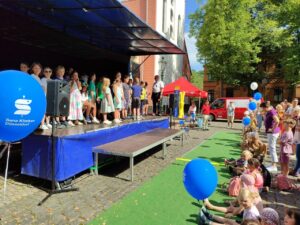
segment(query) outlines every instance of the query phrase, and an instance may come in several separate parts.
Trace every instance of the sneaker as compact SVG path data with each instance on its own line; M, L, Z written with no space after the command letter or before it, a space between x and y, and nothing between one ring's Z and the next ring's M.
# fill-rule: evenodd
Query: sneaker
M92 123L92 122L89 116L86 117L86 121L88 124Z
M118 124L119 123L120 123L122 122L118 119L114 119L114 122Z
M201 209L201 210L207 219L212 220L213 219L211 214L210 214L205 206L204 205Z
M44 124L45 125L40 125L39 129L44 130L48 130L49 128Z
M105 124L110 125L112 122L108 120L106 120L102 122L104 123L102 124Z
M45 125L50 129L52 128L52 126L50 123L48 124Z
M78 120L77 125L83 125L83 123L79 121Z
M92 121L92 123L99 124L100 123L98 119L95 117L94 117Z
M59 123L56 124L56 125L57 130L58 129L63 129L67 127L63 124Z
M271 166L273 165L269 166L266 168L269 172L274 172L274 173L278 171L276 166Z
M200 210L199 217L199 224L205 225L209 225L210 224L210 220L207 218L202 210Z
M72 127L76 126L75 125L72 121L68 121L68 125Z

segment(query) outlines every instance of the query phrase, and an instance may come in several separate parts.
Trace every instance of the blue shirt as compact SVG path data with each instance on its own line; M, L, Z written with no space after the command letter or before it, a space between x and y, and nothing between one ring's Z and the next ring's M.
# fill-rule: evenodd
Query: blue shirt
M133 94L133 98L140 98L141 93L142 91L142 87L139 85L134 85L132 86Z

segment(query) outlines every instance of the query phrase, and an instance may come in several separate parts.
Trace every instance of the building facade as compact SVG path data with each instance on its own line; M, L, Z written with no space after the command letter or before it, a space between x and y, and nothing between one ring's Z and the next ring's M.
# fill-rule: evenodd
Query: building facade
M288 82L284 79L282 74L278 74L275 70L275 68L267 68L267 76L260 82L258 82L259 86L258 91L261 92L265 100L269 100L273 103L278 103L286 99L290 101L295 97L295 88ZM253 91L250 88L250 82L248 86L232 86L225 83L222 84L221 81L217 81L212 78L206 68L204 68L204 72L203 89L208 92L208 100L211 102L217 98L222 97L248 97L253 95Z
M122 3L124 5L130 10L170 41L175 44L181 49L185 50L184 35L185 5L185 0L123 0ZM133 76L139 76L142 81L147 81L151 88L154 81L154 75L160 75L165 84L169 83L184 75L190 79L191 73L188 57L187 55L156 55L154 56L139 56L131 57L131 63L130 70Z

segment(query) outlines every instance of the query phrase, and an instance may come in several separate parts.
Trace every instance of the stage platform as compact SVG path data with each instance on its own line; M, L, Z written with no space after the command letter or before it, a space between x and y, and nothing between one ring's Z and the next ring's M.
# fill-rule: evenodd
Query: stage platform
M157 128L169 128L169 118L165 117L146 117L148 118L141 121L125 121L120 124L107 125L99 124L85 125L56 130L54 134L56 154L56 169L55 173L56 181L62 181L90 168L93 164L93 159L92 148L96 146L101 145ZM22 141L22 166L21 173L27 175L49 180L51 180L52 176L51 165L52 167L51 136L51 130L49 130L36 132Z

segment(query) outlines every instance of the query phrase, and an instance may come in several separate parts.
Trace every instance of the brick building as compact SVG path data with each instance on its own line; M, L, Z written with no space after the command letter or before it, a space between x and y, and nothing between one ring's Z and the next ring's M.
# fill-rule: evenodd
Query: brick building
M184 0L121 0L122 4L125 6L171 42L175 44L186 52L186 47L184 39L185 2ZM154 81L154 75L158 74L166 84L171 82L184 75L190 80L191 74L191 70L188 57L187 55L156 55L152 56L139 56L131 57L131 61L130 70L133 76L138 75L142 81L147 81L151 88Z

